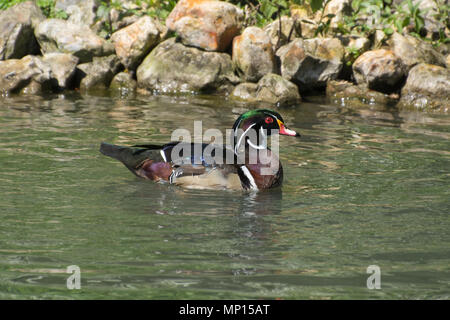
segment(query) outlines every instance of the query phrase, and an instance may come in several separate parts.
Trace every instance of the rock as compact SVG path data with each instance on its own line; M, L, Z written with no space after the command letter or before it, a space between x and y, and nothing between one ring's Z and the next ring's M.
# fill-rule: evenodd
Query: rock
M244 82L245 83L241 83L234 88L231 94L231 97L236 99L245 101L250 102L255 102L257 101L256 97L256 93L258 86L256 83Z
M358 56L365 52L369 50L371 46L371 42L368 38L355 35L343 35L338 37L342 44L345 48L344 60L344 64L351 66Z
M316 31L318 27L318 25L314 20L305 18L300 21L300 25L301 37L305 39L309 39L317 37L316 36Z
M393 52L402 60L408 71L417 64L422 63L427 63L445 67L446 65L444 56L435 50L432 45L420 40L415 37L408 35L402 35L398 33L394 33L388 43Z
M343 62L343 67L339 76L340 80L341 79L351 80L353 74L352 67L355 60L363 53L370 49L371 41L367 38L354 35L345 35L341 36L337 36L345 48L345 52Z
M367 84L369 88L378 91L387 93L392 92L399 88L405 76L405 67L402 62L402 60L395 55L391 50L379 49L378 50L368 51L357 58L353 65L353 74L357 83L360 84Z
M73 88L72 80L73 80L79 59L71 54L59 53L46 53L41 59L50 66L53 76L56 80L60 89Z
M92 61L93 57L110 55L114 53L114 46L97 35L90 29L87 26L71 23L67 21L59 19L47 19L40 23L35 30L35 35L41 47L42 53L55 52L69 53L78 57L81 63Z
M337 29L339 24L344 24L345 22L344 17L352 14L351 0L330 0L326 5L323 13L323 17L332 14L334 15L330 22L330 27L333 29Z
M225 85L234 84L240 81L234 74L231 59L229 54L203 51L199 49L185 46L181 43L177 42L175 38L171 38L156 46L137 69L137 75L138 87L149 91L174 92L198 92L213 91L219 89Z
M421 64L417 65L410 70L406 83L401 92L400 108L413 108L423 110L428 110L450 112L450 70L445 68L429 64Z
M116 31L126 27L134 23L140 19L141 17L137 15L130 13L127 11L121 11L113 9L112 8L110 12L110 16L112 27L112 29Z
M0 91L2 94L17 93L19 92L35 94L47 89L52 89L54 82L50 65L43 61L38 56L28 55L19 60L20 59L11 59L3 61L0 61Z
M119 73L115 75L110 84L110 90L117 92L119 92L121 96L125 96L127 95L135 92L137 87L137 83L130 73L126 72L119 72Z
M266 74L275 72L276 66L275 57L269 37L263 30L257 27L247 27L240 36L236 36L233 40L232 60L237 69L242 74L243 80L251 82L256 82Z
M266 32L270 39L273 48L278 48L288 43L288 39L290 34L290 40L301 37L301 27L300 22L290 17L284 16L279 20L276 20L264 27L264 31ZM279 32L280 28L280 21L281 19L281 33Z
M360 53L361 54L365 52L370 49L371 45L371 41L367 38L355 35L343 35L345 36L340 36L338 37L342 44L345 48L349 48L352 50L346 50L346 51L344 55L344 60L345 62L350 61L352 61L352 57L350 56L352 51L356 51Z
M141 63L143 59L150 51L154 47L161 42L167 33L167 29L157 21L147 16L143 16L134 23L112 34L111 39L114 44L116 53L122 63L127 69L134 70Z
M256 93L256 97L258 101L268 102L272 104L276 104L278 106L283 106L298 103L302 100L299 93L298 88L295 84L289 81L278 75L271 73L273 74L268 74L259 80Z
M299 103L301 99L297 86L293 83L276 74L270 73L264 76L257 84L251 83L242 83L235 87L231 95L232 98L249 102L264 102L279 106L285 106Z
M379 104L384 106L388 105L392 106L396 104L399 98L398 94L387 94L369 89L366 84L360 85L355 85L349 81L337 80L332 80L327 83L326 92L327 98L332 102L342 106L353 107L365 107L369 105Z
M94 57L92 62L86 63L81 64L77 66L77 73L76 75L80 90L85 91L97 90L106 89L109 87L112 80L115 75L122 70L123 66L122 66L118 57L114 55L111 55L107 57Z
M98 5L99 1L93 0L56 0L55 5L55 9L63 11L67 13L69 17L68 21L75 24L83 24L89 26L95 23L96 16L96 12Z
M33 1L26 1L18 4L4 11L0 11L0 60L13 59L19 59L30 54L39 54L39 46L34 35L34 30L35 26L45 19L45 18L40 9Z
M375 30L375 31L372 35L371 40L372 38L372 48L373 50L378 49L380 49L385 43L388 37L387 36L382 30Z
M177 4L166 20L166 25L170 30L174 31L178 34L185 45L193 46L210 51L225 51L230 45L232 40L240 31L244 19L243 11L236 6L226 2L210 0L180 0Z
M298 84L301 91L319 89L324 88L329 80L336 79L340 72L343 65L344 49L340 41L334 38L315 38L305 40L297 39L279 49L276 54L280 58L281 64L281 75L285 78Z

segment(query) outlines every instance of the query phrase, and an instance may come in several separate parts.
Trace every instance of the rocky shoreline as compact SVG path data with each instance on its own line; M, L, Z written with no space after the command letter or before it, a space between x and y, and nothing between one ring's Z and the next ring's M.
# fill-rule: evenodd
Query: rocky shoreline
M119 92L124 95L136 92L140 94L165 93L227 93L230 98L251 103L266 103L278 106L297 104L310 94L326 94L330 102L357 107L375 103L388 104L399 109L409 109L448 113L450 109L450 49L447 43L438 50L428 43L410 35L395 32L388 36L378 29L368 38L355 35L343 35L336 32L331 36L315 37L310 26L317 22L311 14L291 10L291 16L284 16L262 28L245 25L245 14L240 8L228 2L208 0L180 0L164 23L146 15L131 15L121 16L119 12L111 12L108 18L117 30L106 36L99 26L105 21L95 19L96 1L55 1L58 8L67 14L68 19L47 19L33 1L22 2L0 13L0 94L4 96L14 94L37 94L70 90L89 92L106 89ZM334 15L331 25L336 24L348 10L350 0L331 0L324 11Z

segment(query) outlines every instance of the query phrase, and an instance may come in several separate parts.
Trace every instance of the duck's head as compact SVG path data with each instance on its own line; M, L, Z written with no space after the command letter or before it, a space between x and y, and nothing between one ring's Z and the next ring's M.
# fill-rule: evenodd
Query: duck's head
M241 115L236 121L233 126L233 131L235 147L235 151L241 145L243 136L246 141L255 148L260 149L265 148L266 141L264 141L266 137L274 133L279 133L277 134L296 137L300 137L300 134L287 128L281 115L277 112L267 109L258 109L254 110L251 110ZM246 135L252 128L257 135L256 141L253 141Z

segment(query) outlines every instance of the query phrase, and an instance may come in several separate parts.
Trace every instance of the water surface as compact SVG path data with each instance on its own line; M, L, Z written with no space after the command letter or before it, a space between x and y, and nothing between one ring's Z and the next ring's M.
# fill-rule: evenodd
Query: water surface
M248 106L235 104L223 97L205 96L124 98L70 94L41 97L27 96L0 98L0 299L276 299L399 299L431 298L448 299L450 295L450 116L385 110L374 107L357 110L317 103L303 103L299 106L279 110L289 126L302 134L302 139L280 138L281 157L285 174L284 186L279 190L251 194L240 192L203 190L188 190L138 179L121 164L100 154L98 148L101 141L127 145L142 143L163 143L168 141L173 130L179 128L192 129L194 120L203 120L203 129L216 128L225 131ZM378 265L381 270L381 290L369 290L366 286L368 265ZM81 270L81 290L68 290L66 267L77 264Z

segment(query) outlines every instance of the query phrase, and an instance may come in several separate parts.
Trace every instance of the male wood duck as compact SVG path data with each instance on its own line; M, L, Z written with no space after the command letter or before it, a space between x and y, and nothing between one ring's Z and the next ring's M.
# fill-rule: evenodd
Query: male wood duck
M275 133L299 138L299 134L285 126L284 121L280 114L274 111L266 109L259 109L246 112L239 117L234 124L232 131L233 146L201 143L172 142L164 145L136 145L131 147L119 146L101 142L100 152L120 161L132 172L137 176L149 180L166 182L190 188L211 188L257 190L273 188L281 185L283 178L283 168L275 152L267 147L267 136Z

